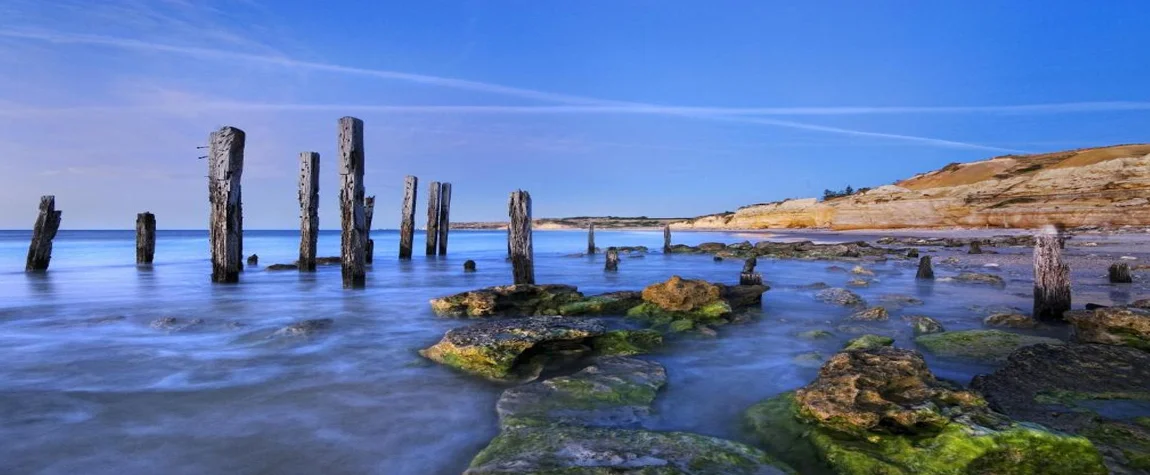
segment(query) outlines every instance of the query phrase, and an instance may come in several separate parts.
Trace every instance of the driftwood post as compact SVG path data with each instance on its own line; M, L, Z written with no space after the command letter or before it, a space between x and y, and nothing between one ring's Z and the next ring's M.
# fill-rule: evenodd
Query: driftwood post
M374 212L375 196L370 196L365 198L364 208L365 218L365 263L373 263L374 245L374 241L370 238L370 233L372 226Z
M663 252L668 254L672 252L671 243L671 232L669 224L664 226L663 232L664 238Z
M595 226L593 222L590 222L588 229L588 241L587 254L591 255L596 253L595 238L594 236L595 232Z
M429 183L429 189L427 219L426 232L427 236L426 247L426 255L436 255L437 251L437 243L439 232L439 219L440 207L439 203L440 195L440 182L434 181Z
M365 276L367 233L365 209L365 195L363 179L364 169L363 122L359 119L351 117L344 117L339 120L339 144L341 187L340 193L341 211L341 257L343 286L347 288L365 286Z
M529 193L522 190L518 190L510 194L509 209L510 224L509 229L509 240L511 251L511 258L514 284L535 284L533 260L531 201Z
M155 245L156 220L154 214L150 212L146 212L137 214L136 227L136 264L152 264L154 259Z
M54 195L41 196L38 216L34 226L33 233L26 261L26 271L43 271L48 269L50 261L54 238L57 234L63 212L55 209L55 199Z
M744 266L740 275L740 285L762 285L762 277L760 273L754 272L757 265L757 257L750 257L745 261Z
M451 183L442 183L439 200L439 206L440 210L439 217L438 255L447 255L448 241L448 236L450 228L450 210L452 187Z
M211 245L212 265L212 281L219 283L231 283L238 282L238 277L242 269L242 214L241 183L246 136L242 130L232 127L224 127L211 134L209 141L209 199L211 206L211 214L209 236Z
M1071 309L1071 291L1069 271L1069 267L1063 260L1061 254L1062 240L1057 231L1052 226L1046 226L1036 238L1034 253L1034 298L1033 317L1038 320L1061 320L1064 312Z
M918 270L916 275L916 279L925 280L934 280L934 274L930 256L921 256L919 263Z
M1129 265L1125 263L1114 263L1109 268L1109 281L1112 283L1132 283L1132 278Z
M619 257L617 248L612 246L607 249L606 254L605 271L617 271L618 269Z
M415 227L415 210L417 195L417 189L418 179L414 176L406 176L404 180L404 194L401 215L399 255L399 259L411 259L413 251L413 243Z
M316 152L302 152L299 157L300 163L299 195L301 236L299 252L298 270L308 272L314 272L316 268L316 259L319 221L318 213L319 199L319 167L320 155Z

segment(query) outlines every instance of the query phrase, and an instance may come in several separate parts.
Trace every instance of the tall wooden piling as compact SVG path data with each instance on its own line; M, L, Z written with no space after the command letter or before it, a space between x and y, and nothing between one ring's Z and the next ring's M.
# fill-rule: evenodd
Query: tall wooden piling
M136 227L136 264L152 264L154 259L156 223L154 214L150 212L146 212L137 214Z
M671 232L669 224L664 226L663 232L664 238L663 252L666 254L672 253L671 242Z
M1110 266L1108 271L1110 283L1133 283L1129 265L1126 263L1115 263Z
M528 192L520 190L511 193L509 203L509 243L511 250L511 258L514 284L535 284L533 259L531 198Z
M300 208L300 224L301 236L299 252L298 269L304 272L314 272L316 268L316 260L319 219L318 213L319 199L319 173L320 155L316 152L302 152L299 157L300 165L299 189L298 193Z
M39 213L35 223L26 261L26 271L43 271L48 269L52 253L53 241L58 231L61 220L62 212L55 209L55 199L54 195L41 196L39 207Z
M587 254L591 255L596 253L595 238L595 226L593 222L590 222L588 229L588 241Z
M613 272L618 270L619 259L618 252L617 248L612 246L607 249L606 253L605 270Z
M344 117L339 120L339 144L341 187L340 192L341 214L341 257L343 286L347 288L365 286L367 227L365 211L364 170L363 122L359 119L351 117Z
M365 198L364 208L365 218L365 263L373 263L374 247L374 242L370 235L373 223L375 196L369 196Z
M224 127L210 135L208 160L209 198L211 209L209 236L212 259L212 281L219 283L231 283L238 282L239 274L242 270L243 249L242 244L242 212L241 183L246 135L242 130L232 127Z
M437 244L439 233L439 220L440 206L439 202L441 189L439 182L435 181L429 183L428 209L427 214L426 237L426 255L436 255L437 251Z
M450 229L450 211L452 187L451 183L442 183L439 200L439 206L440 210L439 217L438 255L447 255L448 243L448 236Z
M931 260L931 256L921 256L916 276L916 279L925 280L934 280L934 274Z
M418 179L414 176L406 176L404 180L404 194L401 215L400 233L399 256L400 259L409 259L412 257L415 226L415 209L417 197L417 191Z
M1034 297L1033 318L1040 320L1061 320L1064 312L1071 309L1071 291L1069 267L1062 259L1062 239L1057 230L1050 226L1046 226L1036 238L1034 252Z

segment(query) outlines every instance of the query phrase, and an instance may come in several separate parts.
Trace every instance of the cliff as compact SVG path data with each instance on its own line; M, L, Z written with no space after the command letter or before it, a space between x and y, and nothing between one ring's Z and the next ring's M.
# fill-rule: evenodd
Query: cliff
M1036 155L1009 155L971 163L957 164L853 195L825 201L809 198L746 206L733 213L703 216L671 225L679 229L737 229L802 228L861 229L959 227L999 227L1030 228L1045 224L1060 224L1069 227L1090 226L1150 225L1150 143L1085 149Z

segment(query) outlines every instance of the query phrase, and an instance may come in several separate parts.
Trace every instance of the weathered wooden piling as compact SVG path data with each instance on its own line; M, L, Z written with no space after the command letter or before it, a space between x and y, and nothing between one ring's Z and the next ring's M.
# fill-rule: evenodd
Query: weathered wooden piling
M432 181L429 185L428 208L427 215L426 236L426 255L436 255L437 251L437 243L439 235L440 192L441 190L440 183L436 181Z
M299 194L301 236L299 252L298 269L305 272L314 272L316 268L316 260L319 220L318 212L319 198L319 173L320 155L316 152L302 152L299 157L300 165Z
M58 231L61 220L62 212L55 209L55 199L54 195L41 196L38 216L33 228L33 232L26 261L26 271L43 271L48 269L52 253L53 241Z
M1114 263L1109 268L1109 279L1110 283L1132 283L1132 278L1129 265L1126 263Z
M981 243L978 241L971 241L969 249L968 254L983 254L981 247Z
M440 210L439 217L439 221L438 254L442 256L447 254L448 244L448 236L450 229L450 211L452 188L452 183L442 183L439 200L439 206Z
M587 254L591 255L596 253L595 239L594 235L595 231L595 226L593 222L590 222L588 228L588 241Z
M413 251L413 245L415 226L415 209L417 197L417 191L418 179L414 176L406 176L404 180L404 192L401 216L400 232L399 259L411 259Z
M156 223L154 214L150 212L146 212L137 214L136 227L136 264L152 264L154 260Z
M528 192L520 190L511 193L509 203L509 240L511 251L511 258L514 284L535 284L533 259L531 198Z
M607 249L606 253L605 270L614 272L618 270L619 257L617 248L612 246Z
M365 263L373 263L374 247L374 242L370 235L373 221L375 200L375 196L369 196L365 198L364 208L365 218Z
M934 274L930 256L922 256L920 259L916 276L916 279L925 280L934 280Z
M232 127L224 127L210 135L208 160L209 172L209 199L211 206L211 214L209 235L212 259L212 281L218 283L231 283L238 282L239 274L242 270L243 249L242 242L242 212L241 183L246 135L242 130Z
M1040 320L1062 320L1064 312L1071 309L1071 291L1069 266L1062 260L1062 239L1057 230L1050 226L1046 226L1036 238L1034 252L1034 297L1033 318Z
M343 286L347 288L365 286L365 278L367 227L365 211L364 168L363 122L359 119L351 117L344 117L339 120L339 145L341 184L340 196L341 208L341 257Z
M466 272L475 272L476 270L476 264L474 260L466 260L463 264L463 270Z
M672 252L671 243L671 232L669 224L664 226L663 232L664 238L663 252L668 254Z
M757 265L757 257L749 257L744 263L743 269L740 274L740 285L762 285L762 275L754 271Z

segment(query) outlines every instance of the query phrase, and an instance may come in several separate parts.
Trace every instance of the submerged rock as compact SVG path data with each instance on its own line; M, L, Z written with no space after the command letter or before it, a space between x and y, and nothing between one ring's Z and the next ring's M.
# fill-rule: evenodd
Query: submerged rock
M648 353L663 345L663 334L657 331L646 329L639 330L612 330L600 336L595 337L590 340L591 347L596 355L634 355Z
M852 279L847 281L846 285L852 287L867 287L871 284L869 281L862 279Z
M279 271L294 270L298 270L298 265L294 264L273 264L266 267L265 270L270 271Z
M874 276L875 274L874 272L861 266L854 266L851 271L852 274L870 276Z
M272 336L309 336L314 334L331 328L335 320L328 318L322 319L312 319L300 321L287 326L276 331Z
M733 310L737 310L745 308L761 306L763 294L771 288L765 285L731 285L717 284L720 288L720 293L721 297Z
M1027 315L1016 313L997 313L986 317L983 321L983 325L1022 329L1029 329L1037 327L1037 322Z
M593 364L574 374L531 383L505 390L496 406L502 427L534 425L546 422L595 426L628 426L636 424L649 415L657 393L666 382L666 371L659 363L627 357L617 356L596 359Z
M832 332L825 330L811 330L802 332L797 335L799 338L810 339L814 340L819 339L833 338L835 336Z
M161 317L152 321L149 326L154 329L170 332L175 332L187 330L204 324L204 320L198 318L189 320L172 317Z
M861 297L847 289L839 288L830 288L818 292L815 296L818 300L828 303L845 306L863 306L867 304Z
M926 316L911 316L906 318L911 323L913 330L915 336L944 332L946 330L941 323L934 319Z
M876 306L855 313L848 317L849 320L860 321L885 321L889 319L889 314L886 308L881 306Z
M889 337L870 334L866 334L850 340L844 347L844 351L862 350L888 346L893 345L894 339Z
M880 302L889 307L902 307L923 305L925 301L911 296L898 294L885 294L879 297Z
M520 284L485 288L430 300L432 309L437 315L455 317L526 316L559 315L561 306L582 300L583 296L574 286L553 284L543 285Z
M641 293L637 291L617 291L583 298L583 299L562 305L558 309L558 314L575 316L582 315L624 315L629 309L642 303Z
M1062 344L1062 341L1052 338L1018 334L997 330L965 330L921 335L915 338L914 342L936 356L977 360L987 362L1001 362L1017 349L1028 346L1045 343L1050 344Z
M1065 317L1072 326L1075 341L1083 343L1096 343L1112 345L1128 346L1144 350L1150 351L1150 312L1145 310L1113 307L1095 309L1091 312L1066 312Z
M449 330L440 342L420 352L423 356L439 363L494 380L533 380L547 360L557 355L549 355L547 346L556 343L579 343L606 333L606 328L600 323L590 319L549 316L483 322Z
M954 278L954 280L959 282L975 284L985 284L999 286L1005 286L1005 281L1000 276L992 274L969 272L963 272Z

